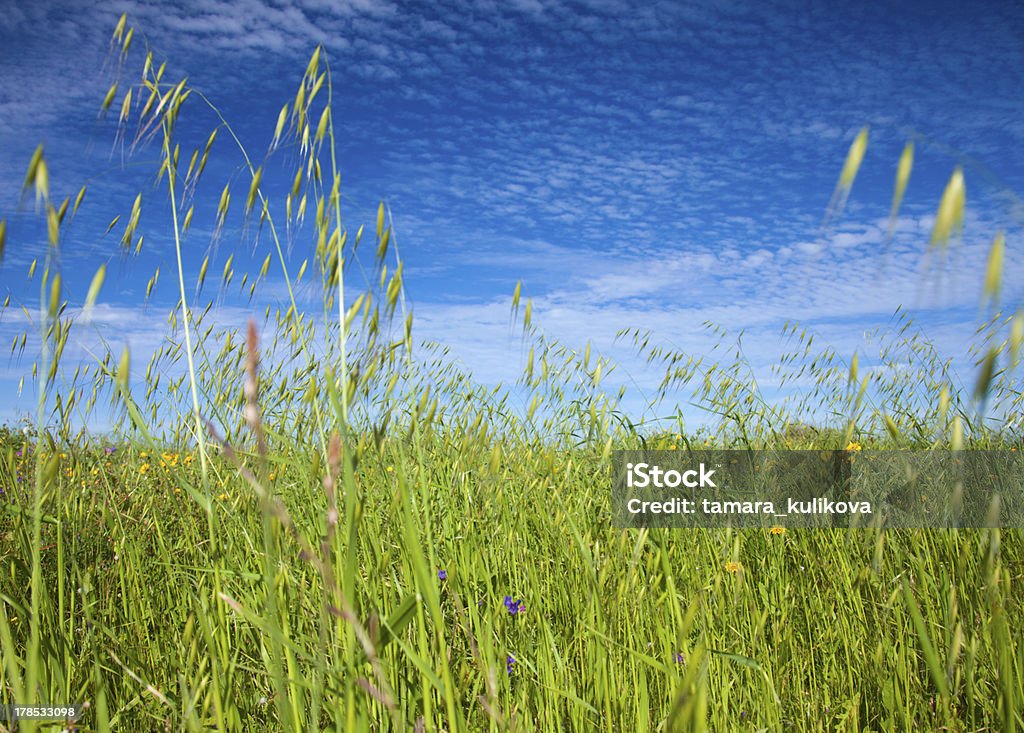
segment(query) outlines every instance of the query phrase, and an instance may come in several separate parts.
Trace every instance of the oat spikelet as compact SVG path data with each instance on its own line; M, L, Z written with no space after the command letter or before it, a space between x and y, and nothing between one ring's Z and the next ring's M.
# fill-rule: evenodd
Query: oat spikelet
M267 451L258 402L258 364L259 360L258 351L258 334L255 319L250 319L248 324L247 341L246 378L244 389L246 404L244 410L244 416L246 421L256 438L258 451L261 456L265 455Z

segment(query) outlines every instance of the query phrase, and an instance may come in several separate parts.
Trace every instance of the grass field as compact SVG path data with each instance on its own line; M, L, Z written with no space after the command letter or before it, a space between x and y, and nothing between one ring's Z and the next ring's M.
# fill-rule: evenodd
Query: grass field
M183 177L175 123L190 93L147 57L134 98L121 106L120 126L162 150L160 174L176 245L179 298L166 344L144 371L112 347L72 377L60 360L71 328L79 329L101 296L106 268L99 269L81 309L68 307L57 266L63 231L78 206L51 202L45 157L30 162L26 187L34 190L50 233L50 253L41 267L37 418L0 431L0 701L9 704L86 703L77 730L777 731L1012 731L1024 728L1024 544L1019 530L616 530L610 524L611 450L644 446L669 450L709 444L747 448L1019 448L1021 317L992 316L975 383L960 385L922 333L895 329L881 359L907 368L858 372L857 360L813 348L806 332L787 326L794 352L780 356L780 375L813 383L796 402L779 406L764 400L743 359L713 364L651 345L650 334L623 332L650 362L666 368L661 397L686 390L720 423L689 432L682 423L635 424L603 388L613 364L545 337L517 287L511 306L528 354L521 384L495 390L477 385L443 351L415 344L389 219L383 205L372 232L373 268L365 293L345 293L358 235L342 226L326 59L318 51L276 127L273 142L300 152L295 184L277 211L261 189L262 171L239 146L251 178L242 213L261 226L270 252L261 274L241 286L255 288L272 264L287 281L291 298L262 322L223 334L191 294L208 272L186 273L180 252L193 211L204 207L223 225L231 200L223 195L214 208L191 198L213 144L200 141ZM323 312L300 312L275 217L294 226L306 215L316 249L303 267L323 286ZM108 399L124 429L112 436L89 435L73 426ZM964 213L954 175L939 213L935 242L947 241ZM840 181L840 199L853 180L866 141L855 143ZM121 243L128 253L140 242L130 213ZM127 57L131 30L121 21L113 40ZM238 143L223 120L215 129L223 145ZM805 424L823 412L833 417L826 429ZM980 421L979 404L1005 421Z

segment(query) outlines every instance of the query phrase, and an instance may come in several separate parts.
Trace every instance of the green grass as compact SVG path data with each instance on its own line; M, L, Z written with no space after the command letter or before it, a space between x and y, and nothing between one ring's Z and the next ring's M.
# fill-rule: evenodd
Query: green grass
M1017 531L725 531L618 531L609 527L607 485L599 453L504 445L498 460L454 435L423 435L413 456L403 440L388 439L363 453L356 474L355 523L340 522L337 542L320 557L337 572L353 557L352 611L372 645L377 671L346 635L348 626L318 564L302 559L303 548L327 533L328 499L308 453L275 454L265 482L282 501L303 542L274 524L268 551L260 530L265 514L253 490L228 463L215 458L210 465L216 544L207 541L205 515L177 484L201 482L198 460L185 467L181 452L159 456L120 444L109 457L101 448L68 448L60 461L43 509L40 685L49 699L92 702L87 728L152 729L169 719L173 728L279 730L290 716L296 729L404 729L423 717L429 729L613 730L658 728L856 730L930 729L1009 730L1020 716L1021 602L1022 545ZM24 584L29 576L30 502L5 495L3 590L13 651L5 648L5 689L20 676L29 623ZM31 471L30 443L10 434L5 444L23 452L12 470ZM512 616L502 602L506 594L525 603L525 611ZM269 550L280 559L268 584L263 560ZM354 684L350 713L345 692Z
M270 254L256 277L242 276L243 295L276 266L289 286L289 301L266 315L264 343L214 329L196 293L208 272L186 273L181 255L210 144L200 140L185 176L174 124L191 93L186 84L167 84L150 57L119 122L160 141L163 191L175 233L178 302L167 342L142 372L116 344L72 377L60 364L68 331L78 327L58 278L59 250L75 209L51 202L44 155L32 159L25 185L35 190L52 236L39 296L50 308L39 327L38 412L33 427L0 430L0 702L88 702L78 730L439 730L450 731L803 730L1016 730L1024 727L1023 544L1018 530L616 530L610 524L611 449L701 446L821 448L1016 449L1020 426L981 417L1022 413L1016 372L1022 320L995 314L985 327L973 395L905 316L882 340L879 369L859 374L856 359L812 349L813 336L786 325L792 350L779 358L781 380L810 379L813 386L781 406L764 399L737 340L734 359L713 363L653 344L650 333L623 332L666 376L653 408L684 391L718 420L712 429L688 430L680 418L635 424L601 386L615 365L546 337L516 288L512 309L529 355L520 385L495 389L478 386L439 346L415 345L403 295L401 264L385 207L378 213L369 272L353 252L362 235L342 226L332 117L323 105L333 86L319 50L277 126L272 147L291 144L301 163L284 206L271 207L261 185L262 175L212 105L192 94L249 171L243 215L261 226ZM303 275L289 272L281 238L298 228L303 213L313 221L308 271L324 292L322 318L299 311L293 293ZM106 440L73 430L104 399L111 399L126 428ZM836 200L845 200L867 141L865 132L844 168ZM127 252L140 246L137 218L129 213L121 244ZM126 57L132 36L122 22L113 40ZM341 289L360 275L366 288L357 302ZM959 220L952 193L943 220L951 231ZM222 293L235 281L232 260L222 270ZM221 194L215 213L222 224L231 202ZM102 269L86 305L101 296Z

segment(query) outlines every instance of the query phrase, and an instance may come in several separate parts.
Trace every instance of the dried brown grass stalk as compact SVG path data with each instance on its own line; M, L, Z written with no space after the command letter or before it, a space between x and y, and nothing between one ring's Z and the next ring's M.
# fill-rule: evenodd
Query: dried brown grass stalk
M393 698L389 695L379 690L368 680L364 678L360 678L355 681L357 685L373 698L393 712L397 712L397 707Z
M323 479L323 484L328 502L326 535L322 544L321 549L323 556L327 557L339 520L337 505L336 479L340 475L341 447L340 438L336 432L331 435L328 446L328 470Z
M244 394L246 402L244 413L245 419L256 438L258 454L265 457L267 451L265 437L263 430L258 401L259 388L258 373L259 358L258 349L258 333L255 320L250 318L248 325L247 336L246 367L246 378L244 388Z
M328 544L338 520L337 515L335 482L340 470L341 444L337 434L332 434L328 452L328 472L323 481L329 499L328 522L328 540L321 548L322 552L318 554L296 527L283 503L268 492L256 475L244 465L236 451L217 431L213 424L207 420L207 431L212 440L221 446L225 455L236 467L240 474L254 489L268 512L275 518L299 546L299 557L318 571L325 585L335 597L338 605L327 604L327 611L350 625L371 666L378 684L380 699L394 716L398 713L394 703L394 696L379 659L373 638L355 614L352 604L338 585L334 571L329 561ZM265 454L257 402L258 392L256 378L258 361L255 322L250 320L248 333L245 395L247 400L246 418L261 444L261 455ZM252 414L256 420L249 419Z

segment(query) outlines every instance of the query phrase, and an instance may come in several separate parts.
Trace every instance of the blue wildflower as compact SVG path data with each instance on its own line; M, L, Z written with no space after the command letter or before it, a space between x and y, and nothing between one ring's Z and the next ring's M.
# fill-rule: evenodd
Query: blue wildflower
M439 580L443 581L447 580L448 575L446 570L444 569L440 569L437 573Z
M512 596L506 595L503 602L508 612L514 616L525 611L525 603L520 599L513 601Z
M514 655L508 654L506 662L506 670L508 675L511 675L513 671L513 667L516 662Z

